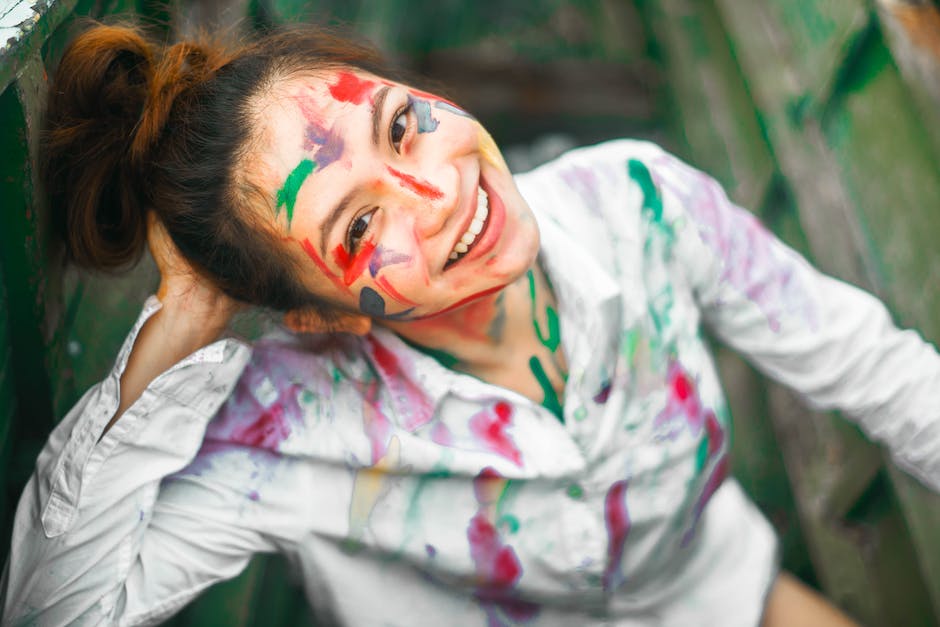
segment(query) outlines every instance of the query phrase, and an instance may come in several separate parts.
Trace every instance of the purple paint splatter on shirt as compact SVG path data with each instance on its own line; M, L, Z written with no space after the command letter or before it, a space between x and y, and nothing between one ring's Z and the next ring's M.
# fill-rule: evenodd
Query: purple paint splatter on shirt
M652 175L658 186L674 195L687 210L703 241L721 261L721 280L743 294L763 312L771 329L778 332L783 319L791 315L797 316L813 330L819 329L819 314L800 273L807 269L806 262L780 244L754 216L731 202L720 185L710 177L673 157L664 155L653 162Z
M596 215L600 215L600 207L602 206L601 189L596 172L591 168L575 165L560 171L560 176L567 186L580 196L589 210Z

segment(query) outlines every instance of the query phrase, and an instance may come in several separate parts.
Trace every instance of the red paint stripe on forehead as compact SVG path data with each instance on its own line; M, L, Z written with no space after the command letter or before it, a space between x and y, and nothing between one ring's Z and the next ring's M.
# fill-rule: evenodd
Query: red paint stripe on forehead
M376 83L374 81L361 79L353 74L348 72L339 72L337 82L329 86L329 91L334 98L342 102L349 102L355 104L361 104L370 93Z
M412 176L397 170L389 166L386 166L388 171L399 180L401 186L417 194L422 197L432 200L437 200L443 198L443 192L433 185L425 181L419 180Z
M339 278L335 275L332 272L323 260L319 256L309 239L305 238L301 243L303 249L307 255L330 280L342 291L348 291Z

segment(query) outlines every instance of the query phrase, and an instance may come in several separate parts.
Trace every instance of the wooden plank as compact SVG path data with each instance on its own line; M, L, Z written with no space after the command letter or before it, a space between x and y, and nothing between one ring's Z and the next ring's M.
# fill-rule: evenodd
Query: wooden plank
M715 0L745 75L749 89L761 113L761 118L778 163L792 192L804 230L808 238L817 264L822 268L853 283L868 286L876 284L876 272L871 260L870 246L854 213L854 207L843 184L840 166L831 155L817 121L803 118L800 112L806 97L807 89L796 69L785 61L790 57L789 46L779 25L766 6L760 3L739 3L732 0Z
M43 44L49 35L69 14L77 0L0 0L0 91L5 90L20 73L30 60L38 55Z
M7 313L7 302L6 291L2 280L0 280L0 479L0 540L0 562L5 562L9 547L8 539L12 530L12 519L21 486L20 484L11 482L12 451L15 434L16 403L14 390L13 365L10 342L10 331Z
M706 170L724 184L731 198L743 206L756 209L764 202L775 171L773 160L764 138L753 103L742 80L737 63L731 54L723 28L712 5L694 0L660 0L653 14L653 26L666 57L667 84L672 88L680 120L680 131L687 141L696 165Z
M924 129L922 119L913 105L907 87L893 65L890 55L880 38L872 38L841 98L841 106L829 114L826 125L827 135L834 154L845 170L847 187L870 234L883 283L882 291L901 325L915 327L936 344L940 343L940 292L922 286L935 284L940 277L940 259L936 254L936 243L940 237L940 217L935 209L940 205L940 173L936 166L939 156ZM912 488L909 481L896 471L891 476L918 548L917 554L932 598L935 616L940 617L940 537L935 533L940 519L940 497Z
M789 0L771 0L764 4L773 15L781 31L786 33L789 42L787 59L801 78L808 98L816 106L824 106L831 95L845 62L853 53L859 39L869 27L872 17L865 0L831 0L808 2L793 2Z
M923 3L912 3L906 0L877 0L878 13L887 43L906 83L923 123L923 128L930 137L935 147L940 148L940 7Z
M44 439L54 422L51 403L52 389L50 377L45 360L45 326L46 250L42 236L41 219L36 207L30 144L36 120L25 110L20 86L16 83L0 95L0 119L4 120L0 134L0 195L4 200L4 227L0 232L0 252L8 299L8 311L14 359L16 363L16 383L19 409L18 424L32 436Z

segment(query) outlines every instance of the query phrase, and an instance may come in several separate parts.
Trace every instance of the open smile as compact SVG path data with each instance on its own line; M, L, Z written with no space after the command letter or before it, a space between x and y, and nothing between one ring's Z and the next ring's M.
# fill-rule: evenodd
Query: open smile
M445 270L451 267L476 249L481 242L492 239L486 237L493 213L491 206L492 190L489 194L484 188L483 180L481 179L477 192L476 209L466 230L458 240L451 251L444 267ZM487 246L493 242L487 241Z

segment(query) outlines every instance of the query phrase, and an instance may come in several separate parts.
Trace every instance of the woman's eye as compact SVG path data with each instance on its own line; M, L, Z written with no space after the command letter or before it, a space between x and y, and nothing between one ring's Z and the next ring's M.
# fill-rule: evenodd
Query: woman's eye
M348 233L347 242L348 249L352 252L357 249L361 240L367 231L374 213L374 210L356 217L350 225Z
M398 113L392 122L390 130L390 141L395 150L400 152L400 144L407 130L408 122L408 114L412 106L409 104Z

